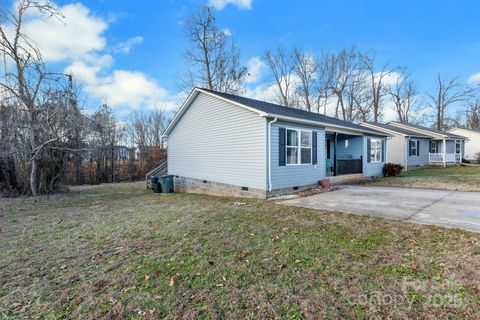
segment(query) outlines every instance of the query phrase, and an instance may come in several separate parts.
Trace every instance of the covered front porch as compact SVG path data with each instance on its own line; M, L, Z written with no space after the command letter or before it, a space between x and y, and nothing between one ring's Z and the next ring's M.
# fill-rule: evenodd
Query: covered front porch
M429 159L429 165L442 165L444 166L457 164L462 163L462 156L463 144L461 140L434 140L430 142Z
M358 174L363 174L363 169L364 137L360 135L347 134L336 132L329 132L327 131L325 136L326 174L328 176L334 176Z

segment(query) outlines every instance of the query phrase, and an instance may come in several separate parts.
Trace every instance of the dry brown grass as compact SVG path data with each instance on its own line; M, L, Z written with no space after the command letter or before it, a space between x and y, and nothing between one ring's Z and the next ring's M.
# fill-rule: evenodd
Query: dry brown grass
M403 223L376 218L282 206L270 201L178 194L167 196L154 195L145 191L142 184L116 184L77 188L73 193L51 197L0 200L0 314L7 318L103 318L107 319L128 318L292 318L420 318L425 319L448 318L480 318L480 235L469 232Z

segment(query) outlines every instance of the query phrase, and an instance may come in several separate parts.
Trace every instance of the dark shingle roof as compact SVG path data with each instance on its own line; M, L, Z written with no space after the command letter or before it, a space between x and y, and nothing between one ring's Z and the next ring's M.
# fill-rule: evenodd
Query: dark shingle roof
M281 116L324 123L325 124L329 124L333 126L340 126L345 128L367 132L376 135L386 136L387 134L373 129L367 128L351 122L345 121L324 115L307 111L283 106L267 102L230 94L202 88L200 89L211 93L229 100L274 116Z
M424 134L417 133L419 132L409 130L395 126L387 124L378 123L374 122L365 122L368 124L381 128L392 131L409 136L419 138L426 138L428 139L432 137Z
M452 139L466 139L466 137L458 135L453 134L445 131L439 130L434 129L418 125L410 124L402 124L408 126L414 129L418 129L422 130L436 134L444 135L445 136ZM392 122L391 122L388 123L392 123L401 124L401 123L393 121Z

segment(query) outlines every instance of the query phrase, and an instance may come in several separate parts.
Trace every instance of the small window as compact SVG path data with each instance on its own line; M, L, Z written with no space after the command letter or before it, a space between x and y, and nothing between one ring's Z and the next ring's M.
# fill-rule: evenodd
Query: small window
M456 154L460 154L461 152L461 141L455 141L455 150Z
M382 162L382 140L378 139L371 139L371 143L370 158L371 162Z
M310 131L297 130L291 129L287 129L287 140L286 151L287 165L307 164L311 164L312 160L312 132Z
M417 156L419 155L418 151L418 144L419 144L418 140L410 140L409 143L409 155L412 156Z
M430 144L430 153L438 153L438 142L436 141L431 141Z

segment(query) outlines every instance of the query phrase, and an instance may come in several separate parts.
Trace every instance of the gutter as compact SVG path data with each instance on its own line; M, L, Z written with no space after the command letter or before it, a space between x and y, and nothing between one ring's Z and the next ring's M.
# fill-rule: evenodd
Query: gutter
M268 192L270 192L272 191L271 172L271 124L277 122L278 118L276 117L275 116L274 120L268 122L268 142L267 159L267 163L268 171L267 169L268 179Z

